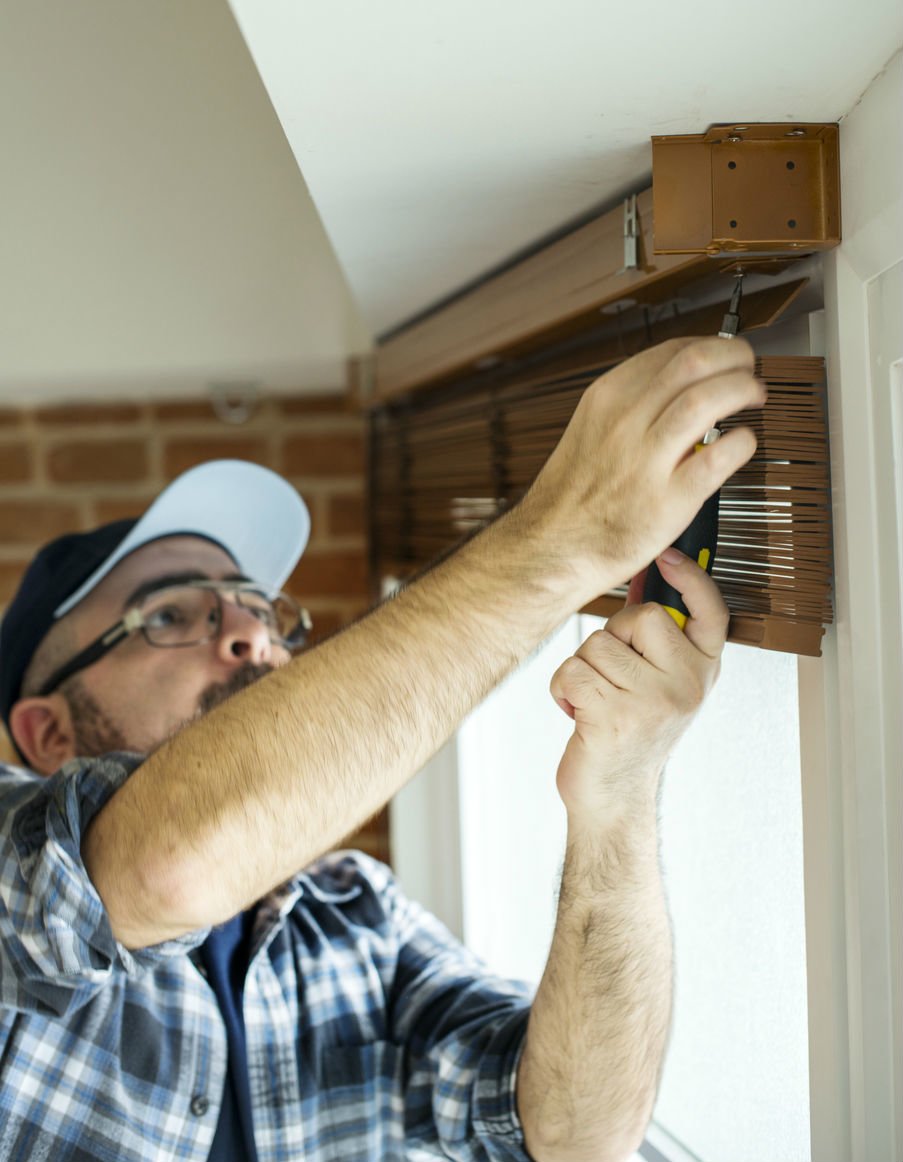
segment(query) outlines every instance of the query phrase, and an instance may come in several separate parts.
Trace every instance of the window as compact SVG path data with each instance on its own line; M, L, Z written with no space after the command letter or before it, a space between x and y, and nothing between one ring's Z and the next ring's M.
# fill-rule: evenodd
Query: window
M675 1019L655 1120L692 1157L708 1162L807 1162L809 1156L808 1052L800 767L796 657L728 645L719 683L670 761L662 801L662 855L674 931L676 963ZM554 921L555 896L565 839L565 814L555 788L555 770L572 725L547 692L552 672L601 621L587 617L573 619L466 720L458 735L465 941L498 971L537 981L542 972ZM653 1159L673 1158L660 1134Z

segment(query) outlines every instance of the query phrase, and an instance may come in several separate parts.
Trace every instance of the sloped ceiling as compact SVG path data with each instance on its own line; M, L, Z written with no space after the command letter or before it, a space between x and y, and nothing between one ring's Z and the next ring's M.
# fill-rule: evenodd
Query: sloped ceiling
M737 6L718 0L462 0L447 4L431 0L230 0L234 11L367 322L376 332L385 331L593 208L606 208L650 178L652 134L701 132L712 123L737 120L834 121L843 117L903 41L903 4L898 0L764 0Z
M346 357L366 349L371 341L226 0L30 0L3 5L0 15L0 400L20 403L49 398L198 394L212 385L256 384L270 389L342 389L346 379Z

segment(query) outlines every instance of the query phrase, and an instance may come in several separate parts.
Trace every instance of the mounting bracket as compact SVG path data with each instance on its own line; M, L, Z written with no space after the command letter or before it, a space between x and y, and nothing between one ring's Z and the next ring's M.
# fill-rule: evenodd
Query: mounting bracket
M838 244L841 238L838 139L837 124L748 123L712 126L705 134L653 137L653 182L654 252L658 254L706 253L714 256L726 252L784 254L830 249Z
M624 222L623 226L624 248L624 265L616 273L621 274L629 270L638 270L637 244L638 238L637 196L634 194L624 199Z

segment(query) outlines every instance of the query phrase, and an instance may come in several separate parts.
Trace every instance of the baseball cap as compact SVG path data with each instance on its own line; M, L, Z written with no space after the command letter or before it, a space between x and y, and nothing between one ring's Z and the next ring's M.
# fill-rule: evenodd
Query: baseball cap
M64 535L45 546L32 561L0 625L0 716L8 728L10 710L20 696L22 680L36 649L55 621L77 606L123 558L148 543L168 536L191 535L208 539L227 551L242 573L263 584L281 588L303 552L309 538L310 518L306 505L295 489L275 472L255 464L237 460L217 460L200 465L179 476L157 498L140 519L116 521L88 532Z

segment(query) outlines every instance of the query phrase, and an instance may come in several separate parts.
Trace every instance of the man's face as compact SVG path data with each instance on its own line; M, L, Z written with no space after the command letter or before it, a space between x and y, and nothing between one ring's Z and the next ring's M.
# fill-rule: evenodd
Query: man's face
M192 646L176 648L152 648L139 631L76 676L65 688L75 727L76 755L91 756L122 748L147 754L182 726L289 659L288 651L272 643L263 624L246 609L224 600L221 631L215 640ZM134 594L151 582L194 578L220 580L238 577L236 565L224 550L201 538L181 536L167 538L143 547L124 559L70 615L78 640L74 654L119 620L134 603Z

